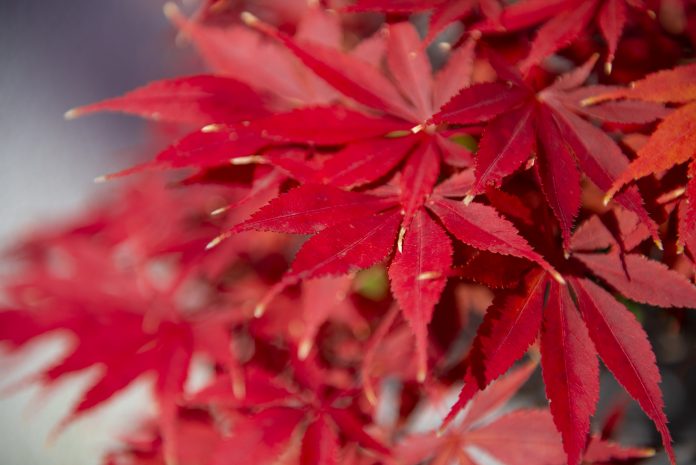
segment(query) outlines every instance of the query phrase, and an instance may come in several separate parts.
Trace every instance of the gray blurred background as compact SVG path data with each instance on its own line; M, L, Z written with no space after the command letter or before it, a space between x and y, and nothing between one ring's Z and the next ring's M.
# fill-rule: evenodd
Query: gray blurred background
M93 184L92 179L96 176L124 168L142 158L147 126L135 118L105 115L64 122L62 115L67 109L118 94L151 80L177 74L191 56L190 49L180 50L174 44L174 32L162 13L163 0L0 0L0 248L5 248L23 231L36 229L73 215L108 191L111 186ZM147 410L145 383L141 382L106 407L77 422L55 438L50 437L60 418L67 413L90 378L89 374L68 379L47 393L33 387L8 396L0 396L0 465L86 465L99 463L102 449L116 443L117 436ZM58 338L50 338L29 348L31 363L22 372L34 369L56 356L64 342ZM0 388L11 383L19 373L7 373L12 360L2 359L0 363Z
M21 230L36 226L74 211L94 194L106 188L91 184L95 176L126 167L139 156L145 125L137 119L117 116L100 116L64 122L62 115L67 109L118 94L151 80L176 75L191 57L190 48L178 49L174 43L174 32L162 13L163 0L81 0L59 1L33 0L0 0L0 200L0 240L4 241Z

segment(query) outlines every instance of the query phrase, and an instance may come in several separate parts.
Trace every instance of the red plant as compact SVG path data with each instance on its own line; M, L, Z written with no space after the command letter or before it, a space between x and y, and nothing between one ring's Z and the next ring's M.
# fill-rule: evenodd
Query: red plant
M154 373L159 415L139 430L147 439L129 441L126 450L108 456L107 463L202 465L254 463L348 464L485 463L481 453L508 464L613 463L651 455L647 449L624 448L590 431L599 395L599 358L654 423L671 462L676 462L660 389L660 374L647 335L624 301L660 307L695 307L696 233L696 71L689 25L696 19L696 7L685 1L562 0L476 1L373 0L297 3L258 0L246 2L208 1L194 19L186 19L172 3L164 11L199 51L211 73L154 82L122 96L69 111L68 118L106 109L179 124L188 132L152 160L101 180L130 174L133 185L71 227L33 237L15 250L24 265L5 287L9 302L0 313L0 338L14 348L55 329L71 332L76 342L64 359L37 376L43 384L98 364L104 372L84 395L70 419L104 402L143 374ZM491 420L491 414L513 396L537 365L512 366L527 355L540 362L550 409L514 411ZM455 21L463 23L465 35L426 54L426 46ZM678 50L655 64L631 60L659 42ZM207 386L195 393L185 388L191 367L198 362L208 370ZM425 40L406 16L433 11ZM471 309L485 312L473 340L467 345ZM364 11L386 12L384 24ZM628 88L625 76L642 76ZM278 233L308 236L304 242Z

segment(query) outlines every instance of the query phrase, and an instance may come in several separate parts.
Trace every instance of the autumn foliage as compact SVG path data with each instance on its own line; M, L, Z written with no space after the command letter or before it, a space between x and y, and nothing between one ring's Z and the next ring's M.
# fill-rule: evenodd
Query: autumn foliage
M0 338L14 349L52 331L68 332L75 340L64 357L30 380L47 384L96 365L103 369L65 423L102 404L144 374L151 377L159 414L145 425L133 425L133 439L104 459L107 464L227 465L242 464L487 464L491 457L504 464L619 463L653 455L644 445L620 445L611 439L612 425L596 431L590 426L599 398L600 360L654 424L670 461L675 462L655 356L645 331L629 307L696 308L696 64L696 6L686 0L475 0L241 1L209 0L190 18L171 3L164 9L180 37L197 49L207 73L153 82L120 96L71 110L67 118L103 111L123 112L178 127L181 135L148 162L99 179L113 181L114 197L73 223L32 236L13 251L21 266L4 288L8 297L0 316ZM500 411L533 373L540 363L549 407ZM194 391L187 386L193 368L204 370L204 386Z

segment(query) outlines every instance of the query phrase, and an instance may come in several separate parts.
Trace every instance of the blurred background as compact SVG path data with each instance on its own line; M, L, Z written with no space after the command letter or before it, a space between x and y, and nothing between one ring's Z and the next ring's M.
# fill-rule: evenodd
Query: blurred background
M107 115L69 121L63 120L63 113L70 108L119 94L151 80L178 74L192 56L190 49L176 47L173 30L162 13L163 0L81 0L59 1L31 0L0 0L0 248L5 249L22 234L71 217L109 191L111 186L94 184L93 177L124 168L152 154L145 152L147 126L135 118ZM78 421L59 435L54 434L59 421L67 412L89 380L89 375L75 377L47 392L34 387L0 396L0 464L5 465L87 465L99 463L102 449L117 444L118 435L135 422L147 410L146 383L139 383L105 408ZM65 341L55 336L29 348L29 364L22 363L22 372L26 373L55 358ZM0 388L10 385L22 373L7 370L17 361L5 358L0 363Z
M147 125L134 118L104 115L67 122L61 117L68 108L117 95L151 80L178 75L197 63L189 47L176 47L174 31L162 15L163 0L72 0L68 2L37 0L0 0L0 248L6 248L24 231L39 229L75 213L109 191L110 186L93 184L92 178L124 168L153 154L148 150ZM55 435L57 425L89 380L89 374L61 383L48 392L31 386L0 396L0 464L5 465L84 465L100 463L101 451L116 444L119 436L148 411L145 383L138 383L113 401ZM679 311L670 317L657 309L641 308L637 310L648 331L660 361L667 412L682 464L693 463L696 447L696 316ZM11 385L15 379L55 358L65 340L53 337L31 346L21 372L6 373L18 360L4 357L0 362L0 389ZM635 445L660 443L653 427L631 402L618 439ZM603 376L599 421L617 403L625 400L611 376ZM525 392L543 393L538 376ZM644 463L667 463L662 454Z
M163 1L119 0L52 2L37 0L3 0L0 4L0 176L0 191L3 200L0 204L0 239L5 243L18 232L64 216L66 212L75 211L95 194L109 188L93 185L92 180L95 176L127 166L137 158L145 126L134 118L108 116L66 122L61 115L70 108L120 93L155 78L175 74L178 52L173 42L173 30L162 14Z

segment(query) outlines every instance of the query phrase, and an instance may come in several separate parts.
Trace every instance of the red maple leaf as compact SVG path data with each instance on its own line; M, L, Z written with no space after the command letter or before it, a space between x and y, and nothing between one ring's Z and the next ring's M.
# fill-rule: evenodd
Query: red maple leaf
M393 292L416 336L418 355L419 378L423 379L426 372L427 326L432 316L433 309L441 294L452 264L452 250L446 229L463 243L478 249L527 259L536 262L553 274L558 274L517 232L513 225L502 217L491 207L477 203L466 205L446 198L446 190L455 180L442 184L443 194L436 188L434 195L426 202L415 207L410 220L407 213L401 213L403 199L397 194L379 196L355 192L343 191L334 187L310 184L296 188L279 197L227 233L223 237L249 229L299 234L315 234L301 248L285 277L257 307L260 315L269 301L287 286L300 280L329 275L339 275L366 268L389 258L396 241L399 249L393 260L389 271Z
M45 334L62 331L70 336L72 342L63 358L28 380L48 385L70 374L98 366L102 370L62 425L98 406L144 375L154 375L154 393L160 408L159 419L164 435L173 438L173 422L194 355L202 356L225 369L239 395L239 366L232 349L230 328L238 321L251 317L240 312L220 313L215 297L203 287L195 289L202 297L190 304L184 297L200 284L200 276L214 278L220 274L218 259L227 265L238 249L233 240L221 255L212 259L202 251L213 224L203 221L212 202L220 202L219 192L209 189L191 190L186 197L162 190L162 182L147 179L126 191L118 200L65 230L41 232L18 251L27 258L26 264L15 273L13 284L6 287L8 301L0 311L0 339L16 349ZM169 218L152 219L161 211L172 211ZM168 454L176 454L176 441L168 442Z
M278 111L290 109L301 105L316 105L333 103L339 94L302 65L298 59L282 45L267 40L260 34L240 24L221 27L212 26L189 20L182 15L174 4L169 4L165 11L169 18L193 44L211 72L217 75L230 77L246 84L261 94L270 96L273 108ZM298 40L308 40L335 49L341 49L343 32L337 16L328 14L321 8L313 7L307 9L298 20L295 36ZM354 55L366 60L372 52L368 50L353 50ZM242 13L237 6L237 14Z
M696 65L686 65L649 75L643 79L634 83L630 89L622 89L585 99L586 104L613 99L639 100L649 102L683 104L679 108L664 118L645 145L638 150L637 156L606 192L605 203L630 182L655 173L659 173L680 164L690 161L688 182L681 192L684 199L680 208L679 225L679 237L682 247L686 245L692 254L696 254L696 149Z
M316 463L335 463L338 457L338 451L351 443L356 443L367 449L385 456L390 455L390 450L377 439L367 432L362 420L364 416L357 402L359 391L340 384L332 384L332 371L340 371L334 368L324 369L319 366L314 354L300 360L290 355L291 376L278 376L259 370L247 370L245 382L250 395L236 402L231 395L229 382L222 378L205 388L191 400L192 405L212 405L230 408L234 415L241 415L242 420L236 422L234 433L225 439L215 454L219 460L235 460L243 463L251 457L255 457L254 463L268 463L301 440L299 463L308 465ZM259 448L254 436L269 438L262 442L268 446ZM240 453L243 449L249 453Z
M664 110L649 104L630 108L605 107L589 112L580 104L589 89L580 87L592 70L596 57L569 73L561 76L550 86L539 90L533 83L525 81L515 70L493 57L492 61L498 72L498 82L476 84L461 91L449 101L433 119L435 123L447 122L466 125L488 122L482 137L476 159L476 181L466 200L470 200L489 186L499 186L504 178L519 169L532 157L538 181L560 225L563 238L564 248L568 249L573 225L581 205L580 169L601 189L607 189L628 165L627 158L613 139L599 128L581 118L578 114L610 122L618 120L623 123L646 123L664 115ZM659 241L656 226L647 213L636 189L625 191L617 201L640 217L650 229L655 240Z
M571 69L556 79L538 65L571 43L595 49L597 27L608 46L605 69L609 72L630 8L645 10L639 0L525 0L502 7L494 0L362 0L347 9L395 11L379 29L377 16L343 14L347 0L308 3L291 11L296 2L252 1L206 1L196 19L185 18L173 4L165 7L167 16L198 51L210 73L153 82L122 96L73 110L68 117L99 111L120 111L180 125L187 133L148 162L117 174L183 167L191 171L171 189L146 181L70 227L37 235L21 248L27 262L7 287L8 305L0 314L0 338L17 348L46 333L64 330L75 339L65 358L37 375L44 384L96 365L104 370L67 420L104 402L140 376L154 374L159 413L145 441L130 440L129 451L109 458L147 464L339 464L481 462L476 449L504 463L555 463L608 462L645 457L646 450L625 448L589 431L599 393L599 357L654 423L670 458L674 460L655 357L644 330L619 299L662 307L686 307L696 302L696 287L677 271L691 264L696 245L696 187L693 157L696 91L693 64L647 76L628 89L583 83L606 79L595 72L597 55L579 67L556 55L552 60ZM537 340L550 408L492 417L530 375L533 364L499 379ZM414 432L421 404L435 404L463 376L464 385L440 432ZM427 43L448 24L461 19L469 33L438 72L425 53ZM422 40L415 25L392 19L431 10L429 34ZM469 348L469 300L488 308ZM208 370L204 388L194 394L183 388L193 365ZM621 44L640 57L659 40L634 37ZM498 56L517 54L533 33L530 53L513 68ZM360 282L370 273L380 296L370 296ZM656 218L667 244L661 256L646 239L660 243ZM623 186L654 173L641 184L652 219L636 186ZM602 206L600 190L616 196L618 205ZM475 154L456 141L465 136L478 148ZM275 232L308 236L303 244ZM622 150L638 151L632 164ZM641 66L626 65L627 73L640 73ZM477 284L454 284L450 276ZM689 55L679 50L665 61Z
M435 432L413 433L402 439L395 449L395 454L405 464L415 464L430 460L434 463L447 463L474 464L485 463L491 458L510 465L533 463L538 464L560 464L564 462L564 454L559 442L560 438L555 428L552 415L545 409L519 409L504 413L499 411L514 396L536 368L536 363L528 363L513 370L474 396L467 409L450 428L440 434ZM655 451L622 446L605 438L592 434L582 454L583 463L603 463L651 456ZM444 407L433 401L439 397L432 395L426 402L436 404L417 410L419 416L426 418L440 413ZM410 421L416 429L420 429L417 417Z
M426 39L428 43L448 25L457 20L465 20L478 5L486 19L471 25L470 29L480 34L508 34L533 27L537 27L534 39L527 57L520 65L521 70L525 71L538 64L557 51L566 47L577 39L596 22L599 30L607 45L607 55L605 61L605 72L610 75L618 43L628 19L628 6L647 13L647 9L642 0L595 0L580 2L573 0L527 0L514 3L503 8L494 0L459 0L455 1L419 0L359 0L356 4L348 8L349 11L415 12L433 10Z
M661 306L690 306L696 298L696 288L681 275L639 254L625 253L620 245L596 216L578 228L571 241L572 254L562 271L569 286L561 285L547 277L545 272L535 271L528 274L519 289L500 293L488 310L472 346L464 387L456 404L446 421L451 421L473 394L506 371L514 361L522 356L540 333L542 364L547 393L555 423L562 436L569 463L577 463L585 447L590 418L596 407L599 390L597 354L621 384L655 423L670 457L674 460L659 384L660 378L653 353L644 331L633 315L606 290L589 279L587 275L590 271L625 296L636 301ZM670 283L666 291L656 292L654 283Z
M473 26L478 30L484 33L500 31L505 32L523 30L533 26L537 27L529 54L520 64L520 69L525 71L538 64L554 53L570 44L580 37L582 33L596 24L607 46L607 54L605 60L605 72L610 75L618 44L628 19L628 7L648 12L643 0L592 0L580 2L573 0L524 0L513 4L504 9L498 21L489 21Z
M413 465L423 462L473 464L485 463L472 449L481 450L487 455L509 465L532 463L553 465L563 462L563 452L559 444L559 438L548 410L536 409L528 409L516 410L496 417L495 413L512 398L536 367L536 363L530 363L508 374L474 397L467 412L450 428L442 434L438 434L434 431L423 433L413 433L407 436L396 446L395 453L404 464ZM442 405L430 406L438 412L442 412ZM420 410L424 417L428 410ZM504 442L507 447L499 447Z
M266 118L255 126L265 134L288 142L333 145L350 143L346 148L329 158L315 179L343 187L354 187L377 180L392 170L405 159L404 172L428 169L427 173L414 180L411 189L413 197L420 198L429 193L439 173L439 166L441 159L456 166L466 166L470 160L469 152L450 140L435 127L425 124L435 111L459 89L468 84L473 46L461 48L451 59L448 65L433 78L430 64L421 46L420 38L412 25L405 23L389 26L386 42L386 61L394 82L390 80L373 64L314 42L293 39L260 22L254 18L247 17L247 21L255 27L278 39L310 69L347 97L377 114L370 126L371 130L361 133L362 126L357 123L366 118L347 110L333 113L324 108L308 108L297 110L291 114ZM330 132L335 138L317 139L323 132L323 127L346 124L352 130L347 133ZM420 152L416 148L424 144L433 147L426 160L408 154ZM287 124L290 119L304 124ZM332 122L329 118L341 118L340 122ZM374 134L381 129L378 139Z

